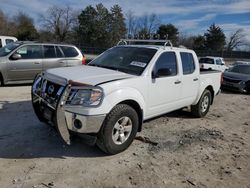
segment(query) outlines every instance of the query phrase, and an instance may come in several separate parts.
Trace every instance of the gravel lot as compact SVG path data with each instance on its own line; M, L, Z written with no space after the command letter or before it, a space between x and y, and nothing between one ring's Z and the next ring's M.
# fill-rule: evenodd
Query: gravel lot
M214 104L205 118L197 119L191 116L189 112L183 111L174 112L146 122L142 131L127 151L114 156L107 156L96 148L87 145L76 137L71 146L65 146L60 139L55 130L39 122L33 112L30 100L30 86L7 86L0 89L0 184L2 188L58 187L58 188L71 187L155 187L235 187L250 188L250 96L234 93L223 93L216 97Z

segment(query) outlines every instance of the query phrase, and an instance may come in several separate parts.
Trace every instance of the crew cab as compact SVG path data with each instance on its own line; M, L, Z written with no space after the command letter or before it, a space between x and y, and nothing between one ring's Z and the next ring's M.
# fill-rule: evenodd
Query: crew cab
M225 64L224 59L221 57L217 57L208 56L204 57L200 57L199 61L200 65L200 68L205 69L212 70L216 70L224 72L224 71L228 69L228 68Z
M165 41L165 46L155 45L118 45L106 51L87 65L79 67L60 68L50 69L38 75L34 81L32 88L32 101L34 110L39 120L56 126L61 136L66 143L70 144L70 134L86 135L94 137L94 140L98 147L108 154L115 154L124 151L132 142L138 131L141 131L145 120L179 109L191 106L192 113L197 117L203 117L207 114L216 94L220 92L221 78L221 72L217 71L204 71L200 72L198 58L193 50L172 47L171 43ZM132 41L132 39L122 42Z

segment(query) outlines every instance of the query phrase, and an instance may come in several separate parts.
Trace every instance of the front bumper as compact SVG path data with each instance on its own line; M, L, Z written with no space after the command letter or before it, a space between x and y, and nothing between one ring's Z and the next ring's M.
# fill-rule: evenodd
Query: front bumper
M246 84L236 83L228 82L224 81L221 86L221 88L225 90L238 91L242 93L246 93L247 92L246 88Z
M68 129L74 132L81 133L98 133L106 116L107 115L97 115L89 116L85 115L77 114L70 112L64 111L67 127Z
M40 120L49 122L56 126L61 136L66 143L70 144L70 136L69 132L71 131L77 133L98 133L107 114L93 115L87 115L71 111L72 107L71 105L69 109L66 103L69 96L70 92L72 88L70 84L63 86L52 82L45 79L40 76L36 78L33 84L32 89L32 102L34 110L36 114ZM50 95L47 92L50 85L46 84L54 84L54 88L57 88L55 92Z

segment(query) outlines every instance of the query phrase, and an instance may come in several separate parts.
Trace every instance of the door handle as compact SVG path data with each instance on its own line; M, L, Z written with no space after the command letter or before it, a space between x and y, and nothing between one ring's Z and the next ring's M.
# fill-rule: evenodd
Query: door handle
M198 81L198 78L194 78L193 81Z
M176 84L180 84L182 82L178 80L178 81L173 82Z
M42 64L39 62L34 62L34 64Z
M57 62L61 64L66 63L64 62Z

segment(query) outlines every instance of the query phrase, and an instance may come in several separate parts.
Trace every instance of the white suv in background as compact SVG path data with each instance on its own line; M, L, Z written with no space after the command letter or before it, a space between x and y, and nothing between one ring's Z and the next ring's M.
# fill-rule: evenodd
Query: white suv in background
M17 40L17 38L9 36L0 36L0 48L8 44L9 43L18 41Z
M199 61L200 65L200 68L205 69L214 70L218 70L222 72L223 72L229 68L226 66L224 61L222 57L217 57L207 56L205 57L200 57Z

